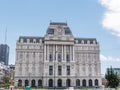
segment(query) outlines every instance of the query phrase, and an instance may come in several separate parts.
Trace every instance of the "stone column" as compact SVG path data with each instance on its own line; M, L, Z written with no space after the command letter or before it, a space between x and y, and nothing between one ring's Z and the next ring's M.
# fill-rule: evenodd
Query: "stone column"
M92 81L94 87L95 85L95 79L92 78Z
M72 49L71 51L72 48L70 44L70 63L72 60Z
M53 57L52 55L53 59L53 63L55 59L55 45L53 45Z
M89 78L86 78L86 86L89 86Z
M49 46L48 44L47 52L48 56L47 54L47 60L49 60Z
M66 63L66 45L64 45L64 59Z
M57 54L58 56L57 49L57 44L55 47L55 59L56 63L58 61Z
M58 58L58 54L57 49L58 51L57 47L58 48L56 44L55 55L55 76L57 76L57 66ZM55 85L56 83L56 77L55 79Z
M75 55L74 45L73 48L73 56L72 54L73 58L73 62L74 60L74 56L75 58L74 53Z
M64 48L62 44L62 61L64 61L64 51L63 53Z
M46 43L44 46L44 61L46 61Z
M84 79L80 79L80 86L84 86L82 84L82 80Z
M44 59L44 60L42 64L43 65L42 78L43 83L42 81L43 85L44 86L45 86L44 82L45 84L45 81L43 77L45 74L46 68L45 63L46 65L46 59L47 61L46 55L47 51L46 53L46 43L44 46L44 55L43 53L44 57L43 55Z
M98 63L98 74L100 77L101 73L101 65L99 61Z

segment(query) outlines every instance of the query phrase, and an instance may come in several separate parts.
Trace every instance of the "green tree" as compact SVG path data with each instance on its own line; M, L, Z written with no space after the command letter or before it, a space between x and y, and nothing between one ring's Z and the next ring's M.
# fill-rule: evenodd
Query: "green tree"
M10 78L6 76L4 76L3 79L3 83L9 83Z
M111 66L110 68L108 68L106 73L105 76L105 77L107 81L107 87L114 88L118 87L119 83L119 78L116 71L115 73L114 71Z

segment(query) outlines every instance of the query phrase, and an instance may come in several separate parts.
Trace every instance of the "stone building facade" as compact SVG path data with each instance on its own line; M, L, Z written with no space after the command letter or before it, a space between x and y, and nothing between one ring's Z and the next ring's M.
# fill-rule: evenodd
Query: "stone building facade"
M32 87L38 86L39 87L48 87L50 88L57 87L61 88L66 87L88 87L101 86L101 71L100 54L99 45L98 41L94 38L74 38L74 37L67 23L65 23L51 22L44 37L23 36L19 37L19 38L16 44L16 52L15 73L15 81L17 81L18 82L14 84L17 86L25 86L29 85Z

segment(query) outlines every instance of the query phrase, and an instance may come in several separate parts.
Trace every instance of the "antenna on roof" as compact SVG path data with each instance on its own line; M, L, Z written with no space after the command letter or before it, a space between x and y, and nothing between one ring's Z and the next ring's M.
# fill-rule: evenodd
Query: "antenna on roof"
M1 30L2 32L2 23L0 28ZM2 40L2 36L0 39ZM0 33L0 35L1 35L1 34Z
M7 40L7 27L6 25L5 34L5 39L4 43L6 44Z

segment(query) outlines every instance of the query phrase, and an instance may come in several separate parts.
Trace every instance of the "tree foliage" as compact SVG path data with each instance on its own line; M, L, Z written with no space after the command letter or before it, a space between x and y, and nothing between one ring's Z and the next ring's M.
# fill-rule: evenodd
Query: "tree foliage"
M10 78L6 76L4 76L3 79L3 83L9 83Z
M109 68L108 68L106 73L105 76L105 77L107 81L107 87L114 88L118 87L119 83L119 78L116 71L115 73L114 70L111 68L113 67Z

